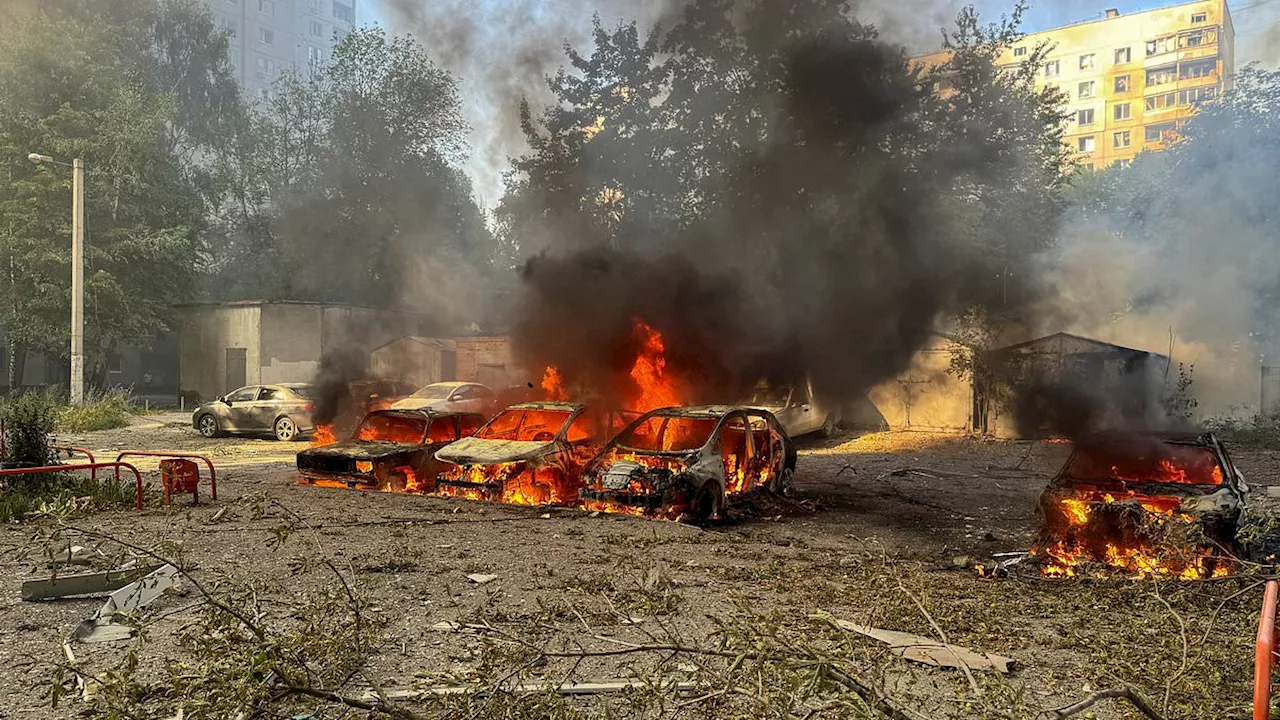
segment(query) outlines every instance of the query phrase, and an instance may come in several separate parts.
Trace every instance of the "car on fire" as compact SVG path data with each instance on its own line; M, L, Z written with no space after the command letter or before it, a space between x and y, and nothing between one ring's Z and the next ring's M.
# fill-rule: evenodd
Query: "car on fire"
M302 383L280 383L281 384L245 386L197 407L192 413L192 425L203 437L212 438L228 434L272 434L279 441L291 441L312 431L313 387Z
M797 450L779 420L770 412L756 408L733 406L666 407L644 414L621 431L583 471L585 487L579 493L587 508L684 518L701 523L718 516L727 503L759 488L787 496L793 492Z
M577 505L583 467L599 450L609 434L609 415L585 403L559 402L531 402L511 406L495 416L474 434L439 450L435 456L447 465L437 481L437 495L535 505Z
M323 446L309 448L297 453L296 465L302 477L313 484L344 485L350 488L380 489L399 492L432 492L442 464L435 457L435 452L449 444L474 433L485 421L482 415L471 413L439 413L415 410L380 410L367 414L349 439Z
M391 409L418 410L426 409L441 412L473 412L489 416L496 407L496 395L491 389L481 384L468 382L440 382L427 385L407 396L391 404Z
M835 434L842 419L842 413L838 404L830 401L815 391L811 380L806 376L801 382L771 386L766 380L757 384L750 399L743 405L768 411L774 415L791 438L818 432L823 437L830 437Z
M1072 575L1082 561L1142 574L1170 573L1190 578L1207 576L1222 568L1239 549L1238 527L1250 490L1217 436L1208 432L1136 432L1104 431L1078 439L1068 460L1040 496L1037 511L1042 523L1038 546L1047 575Z

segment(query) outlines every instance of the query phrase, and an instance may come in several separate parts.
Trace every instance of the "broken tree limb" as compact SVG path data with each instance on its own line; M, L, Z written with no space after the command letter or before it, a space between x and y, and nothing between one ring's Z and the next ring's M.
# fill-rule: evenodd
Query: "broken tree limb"
M132 583L158 569L162 565L149 565L135 568L56 576L46 579L24 581L21 587L21 600L32 601L67 597L101 595L113 592Z
M580 682L527 682L505 687L491 688L479 685L435 686L417 689L390 689L385 691L385 699L394 700L412 699L429 696L462 695L466 694L485 695L495 692L518 694L536 694L550 691L563 696L585 696L621 692L632 689L650 687L649 683L639 679ZM678 694L706 688L705 684L686 681L682 681L661 686ZM378 698L373 693L366 693L361 699L369 703Z
M1102 700L1113 699L1121 699L1126 700L1145 716L1151 720L1164 720L1164 718L1151 707L1150 703L1142 694L1132 687L1100 690L1077 702L1067 706L1046 711L1053 720L1061 720L1083 712Z
M833 617L826 613L815 613L811 618L826 620L839 628L867 636L889 645L891 653L909 660L939 667L992 671L1002 674L1007 674L1015 660L990 653L979 652L913 634L860 625Z

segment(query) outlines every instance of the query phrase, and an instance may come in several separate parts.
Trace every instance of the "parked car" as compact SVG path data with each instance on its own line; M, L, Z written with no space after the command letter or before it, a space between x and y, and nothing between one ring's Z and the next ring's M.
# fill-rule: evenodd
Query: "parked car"
M756 387L750 400L741 404L746 406L765 410L773 414L791 438L817 432L826 438L834 435L842 418L839 405L815 393L810 379L806 378L801 383L772 386L763 381Z
M435 457L436 451L460 438L470 436L484 424L483 416L471 413L437 413L415 410L381 410L367 414L348 440L325 446L309 448L298 453L296 463L302 477L313 483L342 483L351 488L362 487L404 492L432 492L442 465Z
M365 414L379 410L388 409L395 403L415 393L416 386L410 382L386 379L366 379L353 381L348 384L351 407L360 409Z
M290 441L313 430L311 413L314 409L311 386L303 383L282 383L278 384L246 386L197 407L192 416L193 427L205 437L211 438L227 434L256 434L271 433L277 440Z
M392 404L390 409L418 410L427 409L439 412L455 412L478 413L488 416L496 409L496 396L492 390L482 384L465 382L440 382L425 386L408 396Z
M448 464L436 483L440 494L457 497L536 505L577 505L583 467L603 445L608 431L608 418L585 404L560 402L534 402L512 406L495 416L471 437L462 439L438 451L436 457Z
M719 515L728 501L759 488L786 495L793 491L797 452L780 421L768 411L736 406L668 407L644 414L615 437L584 469L581 496L588 509L632 511L674 517L682 516L699 523Z

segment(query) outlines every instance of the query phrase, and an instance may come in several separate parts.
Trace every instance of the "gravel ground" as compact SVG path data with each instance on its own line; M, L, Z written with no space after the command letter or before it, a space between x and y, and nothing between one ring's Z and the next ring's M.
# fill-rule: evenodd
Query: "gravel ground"
M306 444L250 439L202 439L189 428L189 415L145 417L129 428L58 439L93 450L101 459L129 448L207 452L219 471L219 498L164 509L154 502L144 511L99 512L74 524L149 548L177 542L202 579L233 578L258 582L264 596L293 602L332 582L332 574L307 559L324 556L353 578L370 617L380 625L380 644L369 671L390 688L407 685L425 671L486 680L480 637L434 630L433 624L484 618L516 628L538 626L546 639L590 644L600 637L641 642L657 628L704 643L720 619L747 612L801 618L823 610L837 617L928 635L931 626L875 568L898 570L953 642L1013 657L1019 668L1006 682L1039 708L1064 704L1116 678L1160 694L1163 679L1187 663L1167 615L1138 583L986 581L954 566L953 558L1027 549L1032 539L1035 498L1070 450L1052 443L1002 442L924 434L879 434L802 442L795 505L751 519L704 529L633 518L295 485L292 456ZM0 528L0 664L25 670L0 676L0 718L59 718L79 710L50 709L46 692L63 637L102 603L100 599L26 603L19 600L19 583L41 573L39 527L16 525ZM1228 589L1165 591L1194 637L1202 627L1215 652L1251 662L1248 619L1261 599L1243 580L1232 580ZM929 717L986 717L950 699L967 687L958 672L897 667L894 674ZM144 669L182 654L173 639L190 618L195 594L162 600L140 653ZM1216 697L1229 709L1247 712L1248 679L1208 672L1203 687L1196 662L1170 690L1204 706L1201 697ZM1280 484L1274 452L1236 449L1235 458L1253 485ZM575 667L577 678L615 678L635 669L626 658L591 658ZM76 655L87 668L108 668L120 659L120 647L79 644ZM1239 616L1218 613L1207 597L1227 598L1241 588ZM1136 670L1111 645L1119 636L1147 661ZM300 531L284 545L272 541L284 523ZM1098 718L1128 718L1113 706L1099 705ZM337 709L315 706L316 718L339 718ZM475 572L498 576L482 585L466 578ZM155 484L155 461L138 461ZM1134 638L1133 619L1153 632Z

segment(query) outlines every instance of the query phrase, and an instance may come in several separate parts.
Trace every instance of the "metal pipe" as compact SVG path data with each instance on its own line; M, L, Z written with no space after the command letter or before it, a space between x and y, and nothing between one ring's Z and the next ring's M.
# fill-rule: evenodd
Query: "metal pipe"
M1253 711L1253 720L1270 720L1271 684L1276 645L1276 624L1277 602L1280 597L1280 582L1273 580L1266 583L1263 606L1260 616L1258 633L1255 648Z

